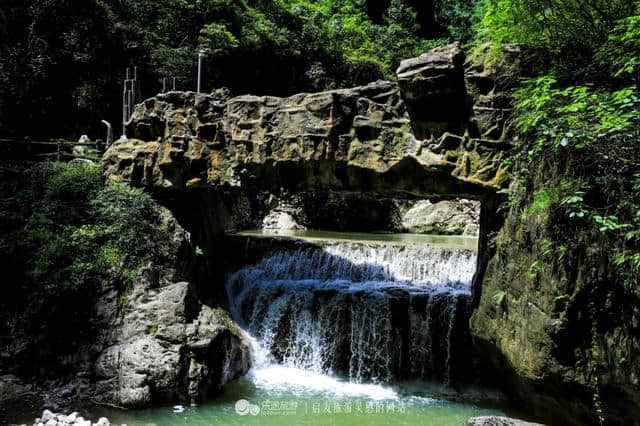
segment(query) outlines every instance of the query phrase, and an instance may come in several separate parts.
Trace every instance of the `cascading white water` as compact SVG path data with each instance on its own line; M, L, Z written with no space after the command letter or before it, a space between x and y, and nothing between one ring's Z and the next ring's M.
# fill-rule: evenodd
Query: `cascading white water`
M235 318L256 338L256 343L262 350L262 363L272 363L274 358L284 365L313 373L344 375L354 382L386 383L403 378L422 379L434 378L449 382L455 349L464 343L467 302L470 294L469 287L475 269L476 255L470 251L423 245L407 245L365 242L336 242L317 248L277 252L254 265L243 268L230 276L226 285ZM264 350L269 351L273 357L264 357Z
M447 249L434 246L409 244L405 245L379 242L343 242L326 245L320 249L302 249L292 252L285 251L276 253L253 267L247 268L241 272L245 277L251 272L272 280L347 280L355 282L372 281L395 281L416 286L443 286L468 288L475 271L475 254L468 250Z

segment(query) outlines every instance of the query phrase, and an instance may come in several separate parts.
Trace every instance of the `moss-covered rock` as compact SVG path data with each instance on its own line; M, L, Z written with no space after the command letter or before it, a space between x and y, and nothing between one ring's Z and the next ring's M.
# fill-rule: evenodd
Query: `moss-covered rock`
M530 191L515 192L504 225L495 238L495 254L488 264L470 323L476 354L485 371L504 385L505 389L531 413L551 424L596 424L601 416L609 424L635 424L640 415L640 363L637 355L640 349L640 300L638 292L623 285L624 281L609 259L612 247L607 245L597 231L576 228L561 212L559 206L562 198L560 177L543 165L536 173L519 184L530 187Z

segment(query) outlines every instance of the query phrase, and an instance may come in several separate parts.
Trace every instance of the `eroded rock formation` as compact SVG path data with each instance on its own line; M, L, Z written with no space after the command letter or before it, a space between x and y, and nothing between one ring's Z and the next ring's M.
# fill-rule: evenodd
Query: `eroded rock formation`
M427 200L422 200L417 202L405 204L404 208L401 211L401 223L403 231L413 233L455 235L477 235L479 230L478 228L479 214L479 202L468 200L445 200L433 203Z
M301 230L305 229L347 232L386 232L453 235L478 235L479 229L480 202L476 200L462 199L458 198L449 200L415 200L379 197L373 194L350 192L306 192L275 195L264 190L256 193L244 194L236 194L225 201L225 209L228 213L224 218L224 229L229 232L260 229L267 230Z
M177 265L149 264L139 270L131 288L122 290L112 289L101 298L96 310L96 320L106 325L104 332L94 344L98 347L97 360L90 370L96 381L94 396L96 400L128 407L143 407L153 402L170 401L197 402L212 393L218 392L229 381L247 372L250 366L250 345L245 334L223 309L201 303L194 284L179 279L190 276L175 269L191 261L183 253L176 252L172 257ZM158 224L173 230L174 247L189 245L190 236L175 220L168 211L158 206L162 213L164 223Z
M108 178L155 188L177 190L197 187L249 189L255 187L266 189L361 191L422 196L444 194L477 197L498 191L507 185L508 179L503 159L511 144L504 138L492 139L484 138L472 116L464 76L464 55L458 46L454 44L430 52L418 58L403 62L398 71L398 82L379 81L366 86L309 94L299 94L287 98L244 96L227 99L213 95L179 92L161 94L138 105L127 127L129 140L115 143L105 155L103 162Z
M197 402L210 393L219 391L229 381L245 373L250 367L250 345L243 331L235 324L224 310L203 305L198 300L192 285L185 282L171 284L154 290L148 287L153 283L147 280L142 280L146 285L137 286L132 293L127 296L129 305L120 326L114 330L114 336L107 349L102 352L96 363L97 386L95 395L98 399L128 407L145 406L154 401L181 401Z

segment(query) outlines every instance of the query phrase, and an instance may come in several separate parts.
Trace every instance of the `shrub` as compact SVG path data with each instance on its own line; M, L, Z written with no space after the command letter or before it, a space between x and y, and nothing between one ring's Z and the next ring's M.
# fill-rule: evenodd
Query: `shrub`
M592 85L580 85L560 87L552 76L544 76L527 82L515 93L516 109L515 124L522 138L520 157L524 162L538 164L553 163L557 174L561 174L562 181L539 182L539 185L552 186L561 193L559 206L568 220L581 230L575 235L600 235L598 244L627 284L635 288L640 268L640 155L637 144L640 139L640 96L635 85L616 90L598 89ZM546 188L536 190L529 210L548 209L548 203L541 203Z
M502 43L521 43L537 49L541 56L541 60L551 63L551 69L559 76L569 81L578 81L582 79L593 78L593 74L610 64L609 58L614 57L606 53L620 50L611 48L616 45L620 48L620 43L625 39L628 43L626 51L633 50L637 53L640 48L629 35L637 34L636 20L628 18L640 14L640 3L627 0L564 0L560 1L542 0L484 0L485 14L480 25L479 42L489 41L497 47ZM598 78L605 80L609 75L598 74Z
M5 314L12 312L23 313L32 318L31 323L47 328L50 332L64 334L70 331L68 324L80 323L92 312L94 299L108 286L120 288L131 282L140 266L149 260L166 260L171 237L161 222L153 201L144 191L118 183L103 184L99 167L93 165L39 164L26 169L7 166L0 169L3 184L0 189L3 211L0 224L5 232L0 236L0 246L6 254L2 266L6 274L9 297L2 300Z

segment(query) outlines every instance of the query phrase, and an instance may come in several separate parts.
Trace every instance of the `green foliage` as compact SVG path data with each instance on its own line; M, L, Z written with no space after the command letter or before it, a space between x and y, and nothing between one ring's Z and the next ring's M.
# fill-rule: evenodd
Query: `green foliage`
M522 155L531 163L539 163L553 157L557 163L565 164L566 185L553 184L561 194L560 206L569 219L595 230L610 244L608 250L611 261L626 279L627 284L635 286L637 275L640 271L640 158L636 142L640 139L640 97L635 85L613 90L600 90L590 84L560 87L552 76L544 76L526 82L515 94L516 115L515 126L523 137ZM530 210L545 209L545 186L535 191Z
M143 191L120 184L102 185L98 166L55 166L44 172L49 173L43 184L45 195L28 222L24 238L33 242L35 259L32 275L35 280L42 282L47 290L58 291L61 285L74 289L85 286L116 270L121 277L127 267L137 267L140 260L149 249L148 245L140 244L141 235L155 237L154 226L148 220L154 216L151 199ZM63 220L64 215L74 220ZM61 214L61 208L68 214Z
M637 69L638 37L638 20L636 15L640 14L640 3L627 0L485 0L486 12L480 25L479 42L488 41L497 47L504 42L519 43L534 47L542 54L542 60L553 60L550 68L567 80L574 81L604 69L610 69L610 65L615 64L621 69Z
M351 0L321 0L317 1L299 0L280 1L281 15L289 14L289 19L298 20L301 26L300 35L293 29L290 35L298 38L307 49L303 54L314 55L318 58L310 65L306 72L311 79L320 74L327 76L333 75L327 83L325 76L325 87L314 87L319 89L334 87L342 82L353 83L383 77L391 78L401 59L415 56L447 41L444 40L424 40L419 37L420 30L415 11L402 0L392 0L384 14L382 24L374 24L369 18L362 2ZM350 75L342 76L334 74L342 68Z
M485 14L487 6L485 0L471 0L467 1L449 0L442 0L437 3L437 14L441 24L446 27L451 38L460 41L465 45L473 42L478 28Z
M99 166L94 164L87 165L83 164L72 167L57 164L51 166L53 169L46 182L45 202L61 202L77 204L85 203L89 199L99 190L102 185ZM44 170L45 174L50 171Z
M568 46L582 46L591 44L596 45L606 39L611 24L618 19L628 16L632 11L633 5L627 0L565 0L557 2L546 0L487 0L487 11L483 19L483 25L492 41L499 42L515 42L548 47L558 50L563 49Z
M121 316L121 317L125 317L130 311L130 305L128 297L126 294L123 294L119 300L118 309Z
M530 213L535 214L539 213L544 212L548 209L551 204L553 197L551 189L543 187L535 191L533 196L533 200L531 204L529 209Z
M516 107L518 113L515 119L515 125L522 134L529 136L535 135L535 140L528 154L534 156L543 152L549 147L560 149L570 147L582 149L600 142L602 138L613 137L619 140L628 141L637 136L637 128L639 117L640 98L635 85L611 92L594 89L590 84L577 86L557 87L557 80L551 76L543 76L528 81L515 93Z
M493 295L492 299L495 305L498 306L503 306L506 300L506 293L503 291L498 291Z
M237 48L239 44L237 39L229 30L225 24L221 23L211 23L206 25L200 30L199 43L203 48L209 49L209 53L217 54L232 49Z
M585 191L577 191L562 200L561 204L565 206L569 213L569 218L583 218L589 213L584 207L584 199Z
M608 64L608 70L616 77L623 78L625 77L633 79L638 83L640 82L640 2L636 2L635 10L635 14L619 20L609 34L607 42L602 45L596 53L597 62L601 64Z
M36 324L48 325L81 322L92 307L91 300L109 286L125 286L133 280L140 266L150 260L165 261L172 241L149 195L140 190L121 184L103 184L99 167L95 165L73 165L44 163L25 169L7 164L0 168L0 202L3 213L0 217L0 246L5 254L2 259L2 269L6 275L9 295L2 303L4 312L16 311L37 317Z
M162 0L72 0L68 1L4 0L0 22L0 128L21 137L25 135L49 137L64 134L75 138L89 130L93 137L104 134L100 119L118 122L120 117L121 83L125 67L138 65L144 98L160 91L162 77L176 77L178 90L193 90L195 86L195 63L198 51L205 50L203 89L228 86L232 92L278 95L365 83L380 78L391 77L400 60L420 54L453 38L469 41L476 3L457 0L421 3L409 0L390 0L379 19L369 16L369 2L361 0ZM418 12L433 19L420 19ZM434 20L432 29L423 27Z
M627 223L620 223L619 218L613 215L609 216L602 216L594 213L593 218L594 221L599 227L600 232L604 233L608 232L612 232L632 227L632 225Z
M537 260L532 263L528 269L526 274L529 279L533 280L537 278L540 273L544 268L544 264L541 260Z

